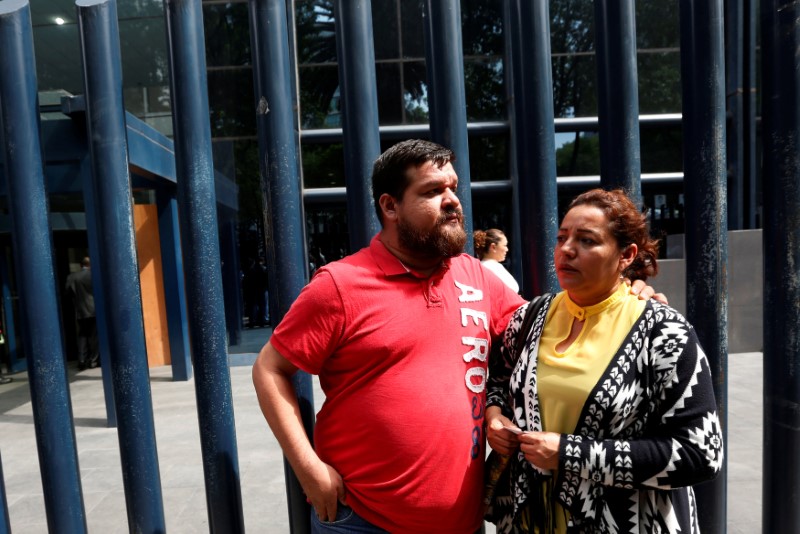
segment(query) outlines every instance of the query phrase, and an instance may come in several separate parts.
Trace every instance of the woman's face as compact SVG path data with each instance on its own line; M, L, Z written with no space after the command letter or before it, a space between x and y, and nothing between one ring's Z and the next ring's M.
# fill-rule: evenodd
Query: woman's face
M609 222L602 209L589 205L579 205L569 210L562 221L558 232L554 255L557 276L562 289L566 290L574 302L583 306L591 305L602 301L613 293L621 281L620 274L635 258L637 250L636 245L629 245L624 251L620 249L609 228Z
M492 259L501 262L505 261L507 255L508 249L508 241L506 236L503 234L500 238L498 243L491 245L492 253Z

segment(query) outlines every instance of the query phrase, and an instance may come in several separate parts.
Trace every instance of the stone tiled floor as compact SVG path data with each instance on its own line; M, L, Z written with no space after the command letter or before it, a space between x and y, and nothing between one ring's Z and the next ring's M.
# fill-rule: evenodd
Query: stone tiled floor
M172 382L170 367L151 368L151 386L167 533L187 534L209 532L195 398L194 382ZM231 375L245 526L248 533L284 534L289 532L281 453L258 408L250 377L250 365L256 352L269 335L269 329L245 330L241 345L231 348ZM70 387L86 514L89 532L107 534L128 532L116 429L106 427L100 368L79 372L70 368ZM732 354L729 361L728 533L750 533L761 531L761 353ZM17 374L14 383L0 387L0 451L12 531L16 534L38 534L47 532L31 405L25 374ZM315 400L318 408L322 397L315 381Z

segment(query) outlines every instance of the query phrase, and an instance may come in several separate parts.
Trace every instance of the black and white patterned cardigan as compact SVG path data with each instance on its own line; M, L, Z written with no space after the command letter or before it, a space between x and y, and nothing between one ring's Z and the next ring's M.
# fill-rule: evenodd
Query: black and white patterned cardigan
M723 465L723 446L709 366L692 326L674 309L650 300L586 401L574 434L562 435L559 453L559 467L553 493L571 515L569 533L699 533L693 490L690 486L713 478ZM535 321L518 361L513 361L515 339L528 305L523 305L513 316L505 333L499 355L495 353L490 364L487 405L499 406L522 430L542 430L537 393L536 372L538 346L547 312L554 296L550 295ZM508 487L497 489L493 515L497 520L497 533L518 532L514 519L526 505L533 484L540 484L550 473L536 468L519 453L511 458Z

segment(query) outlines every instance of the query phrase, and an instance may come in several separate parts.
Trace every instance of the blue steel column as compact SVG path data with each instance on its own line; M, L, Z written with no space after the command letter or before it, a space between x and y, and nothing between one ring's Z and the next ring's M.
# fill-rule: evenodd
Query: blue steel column
M528 298L558 289L553 260L553 248L555 244L558 226L554 112L553 102L549 15L549 4L547 0L510 0L506 21L509 34L513 106L511 116L513 139L513 156L517 170L515 199L520 215L523 275L523 295Z
M167 26L179 210L184 257L190 337L193 354L207 505L210 532L244 532L237 445L228 360L220 261L219 238L209 116L202 9L200 0L164 0Z
M683 112L683 140L687 231L686 235L687 317L695 328L710 365L723 436L727 437L727 302L727 204L726 185L723 9L722 0L680 0L681 72ZM726 532L727 453L721 471L715 480L697 486L700 530L705 533Z
M86 526L71 403L68 387L55 278L39 129L39 112L30 8L26 0L7 0L0 3L0 144L3 148L7 183L7 204L10 212L22 334L28 355L28 372L48 528L51 532L85 533Z
M304 222L298 168L295 129L292 109L291 80L286 8L283 0L250 0L250 31L254 73L256 117L259 142L260 166L269 272L277 275L269 277L270 311L273 326L279 323L306 283ZM290 526L292 533L310 533L310 509L298 480L284 459ZM297 372L293 380L306 432L313 441L314 408L311 378L307 373Z
M623 187L638 206L641 202L639 112L635 20L635 0L595 0L595 36L597 51L598 105L601 170L601 183L604 188Z
M460 0L427 0L425 12L425 37L431 136L432 140L453 150L457 156L453 166L459 178L458 196L462 205L467 236L466 251L471 254L473 250L473 223L467 122L460 4Z
M758 160L757 151L756 118L758 110L757 95L756 50L757 0L744 0L744 66L743 71L745 96L743 100L744 110L743 114L744 118L744 177L745 181L744 194L746 201L744 218L747 230L757 228L756 218L758 197L757 192L758 173L757 168Z
M725 44L726 90L728 115L727 130L728 190L728 229L733 230L740 230L744 228L744 126L744 97L743 84L744 48L743 44L744 28L743 0L729 0L725 5Z
M113 0L77 0L77 7L86 100L87 126L94 182L94 194L104 301L109 312L107 324L112 376L117 411L118 433L130 532L157 532L165 529L145 339L133 217L131 186L128 165L125 115L122 97L121 63L116 5Z
M156 192L156 197L164 289L172 373L173 381L188 381L192 376L192 367L188 328L188 314L186 306L186 298L178 212L178 205L174 190L161 187Z
M370 187L371 172L374 161L380 154L380 143L371 4L370 0L335 0L334 5L338 62L342 110L348 207L347 214L351 250L355 251L369 244L370 239L381 229L373 204Z
M796 23L800 16L800 4L774 0L762 0L761 5L763 139L764 287L764 413L762 525L763 533L800 532L800 385L800 237L800 92L800 26Z
M2 458L0 454L0 534L11 534L10 522L10 518L8 510L3 471L2 464Z
M91 157L87 155L82 159L80 168L89 250L89 255L93 262L92 277L93 296L94 300L98 346L100 360L107 426L111 428L117 428L117 420L111 364L108 321L113 320L111 314L106 314L107 306L103 278L107 273L101 266L101 246L98 227L99 216L97 212L98 208L94 192ZM82 106L85 111L85 100L84 96L70 98L81 98L83 102Z

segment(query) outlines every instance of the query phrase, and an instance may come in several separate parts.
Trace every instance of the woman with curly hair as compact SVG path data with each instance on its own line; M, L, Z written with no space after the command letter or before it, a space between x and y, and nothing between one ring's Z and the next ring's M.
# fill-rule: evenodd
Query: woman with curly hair
M499 355L490 362L486 417L488 442L496 452L509 456L506 476L498 483L487 517L497 524L497 532L578 533L605 533L698 532L696 502L691 486L713 478L722 466L723 446L709 365L692 326L675 310L654 300L642 301L631 294L623 278L644 279L657 273L657 242L650 238L646 218L623 192L594 189L574 199L560 225L554 252L555 266L562 291L522 306L510 320ZM520 332L527 309L534 310L532 326Z

